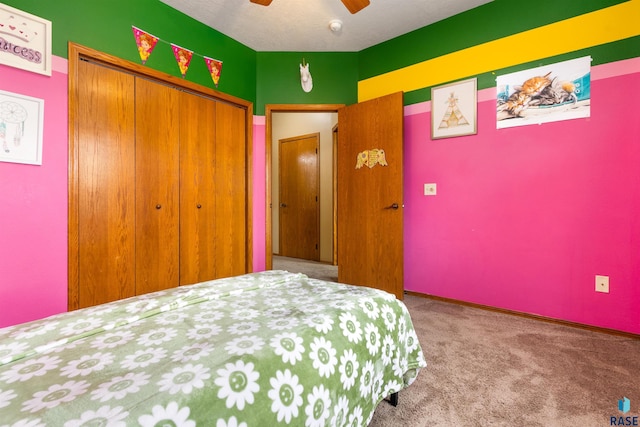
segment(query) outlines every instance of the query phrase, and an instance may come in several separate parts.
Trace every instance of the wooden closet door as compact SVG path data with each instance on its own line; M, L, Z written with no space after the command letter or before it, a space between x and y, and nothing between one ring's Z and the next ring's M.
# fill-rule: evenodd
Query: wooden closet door
M248 215L247 174L246 166L248 163L246 145L245 112L240 108L221 102L217 102L216 114L215 191L216 206L215 241L215 256L217 277L226 277L242 274L248 271L247 260L248 237L246 232Z
M87 307L135 295L135 155L134 132L134 76L85 61L79 61L77 68L75 103L72 110L75 124L74 144L77 154L72 158L70 174L76 173L76 185L70 187L70 195L77 204L70 206L70 210L77 209L77 222L70 221L70 226L77 224L77 233L69 233L77 236L78 251L77 256L77 286L70 287L69 300L71 309Z
M135 142L136 168L136 295L179 286L179 132L179 108L178 99L180 92L174 88L142 78L136 78L135 96L136 100L136 138Z
M215 231L216 216L215 193L215 158L216 102L212 99L184 92L180 95L180 285L192 284L216 278Z

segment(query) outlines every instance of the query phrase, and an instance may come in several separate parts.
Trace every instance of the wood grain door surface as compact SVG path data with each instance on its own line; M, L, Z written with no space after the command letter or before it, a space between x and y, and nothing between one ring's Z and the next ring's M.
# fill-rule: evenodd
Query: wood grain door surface
M318 152L319 142L319 133L305 135L279 140L279 197L280 201L279 216L279 234L280 255L288 257L319 261L319 172Z
M69 309L81 308L186 284L247 273L251 268L250 201L248 164L250 160L247 120L249 107L193 92L96 61L77 60L74 56L70 94L70 132L69 225Z
M179 286L179 132L180 128L179 115L179 101L180 92L173 88L141 78L136 78L136 204L136 295L175 287Z
M385 290L403 299L403 108L403 93L397 93L342 108L338 112L339 122L337 162L338 166L338 282L374 287ZM357 169L359 155L369 155L370 161L378 154L376 164L364 165ZM372 150L383 150L387 165L380 164L380 152Z
M247 164L250 164L249 155L245 141L247 137L245 114L241 108L224 102L217 102L215 119L216 123L215 152L216 163L215 172L215 198L216 202L215 223L215 249L216 277L228 277L246 273L248 268L250 234L247 231L250 214L249 210L248 175Z
M215 233L216 221L215 173L216 123L214 119L216 112L216 101L204 97L184 92L180 95L180 264L180 285L191 284L213 279L216 275Z
M131 142L135 139L134 76L83 61L78 63L77 92L81 95L75 97L77 153L76 157L77 191L76 205L70 206L70 212L76 215L78 252L77 259L77 283L70 290L75 308L87 307L135 295L135 145Z

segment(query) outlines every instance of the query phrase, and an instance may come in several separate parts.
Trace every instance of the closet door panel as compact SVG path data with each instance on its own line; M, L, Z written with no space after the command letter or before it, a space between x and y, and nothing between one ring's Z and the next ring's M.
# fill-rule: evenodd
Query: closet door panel
M217 276L222 277L244 274L247 270L247 189L246 150L245 139L245 112L240 108L217 101L216 118L216 150L215 185L216 209L215 240L216 244L215 253Z
M216 219L215 192L215 138L216 122L215 118L216 102L212 99L185 92L180 96L180 285L186 285L216 278L214 236Z
M141 78L136 78L135 98L136 104L136 294L142 294L178 286L179 280L179 148L179 112L178 97L180 92L173 88Z
M73 301L75 308L81 308L129 297L135 295L135 187L134 100L133 94L134 76L82 60L78 65L77 94L73 112L75 116L75 131L74 140L77 147L77 166L78 266L77 301Z

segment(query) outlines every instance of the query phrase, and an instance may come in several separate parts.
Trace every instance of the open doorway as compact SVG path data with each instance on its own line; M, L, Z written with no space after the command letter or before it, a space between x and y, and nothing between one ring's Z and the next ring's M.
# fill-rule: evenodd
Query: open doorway
M319 148L319 160L321 172L319 201L320 207L320 220L319 263L337 266L335 232L336 220L335 216L334 149L334 143L337 121L337 110L345 105L339 104L322 104L320 105L267 105L265 110L266 144L266 185L267 189L266 240L266 269L272 269L274 254L280 254L279 227L280 220L279 215L280 206L279 189L279 163L278 152L279 140L299 135L317 132L321 134L321 140ZM278 258L279 263L283 259Z
M404 113L403 92L398 92L348 106L308 106L306 111L338 111L337 146L337 173L339 177L337 196L337 258L339 282L377 288L393 294L401 300L404 294L403 213L403 134ZM272 269L273 261L272 238L272 184L273 172L271 151L267 156L267 204L267 238L265 262L267 269ZM273 143L272 126L273 111L305 111L301 106L267 106L265 144L272 150ZM367 162L359 166L361 159Z

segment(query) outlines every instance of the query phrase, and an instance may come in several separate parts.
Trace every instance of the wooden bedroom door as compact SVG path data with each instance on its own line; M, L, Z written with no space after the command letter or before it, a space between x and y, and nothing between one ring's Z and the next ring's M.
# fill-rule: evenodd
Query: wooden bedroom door
M316 133L279 140L279 198L280 202L279 213L279 252L281 256L319 261L319 178L320 174L318 158L318 152L320 133Z
M135 93L136 99L136 239L136 295L177 287L179 283L179 149L180 144L179 133L180 128L178 99L181 93L174 88L145 79L137 77Z
M375 287L392 293L399 299L403 299L404 290L403 279L403 95L401 92L342 108L338 112L339 121L337 162L338 166L338 282ZM367 156L368 163L364 162L362 156Z

